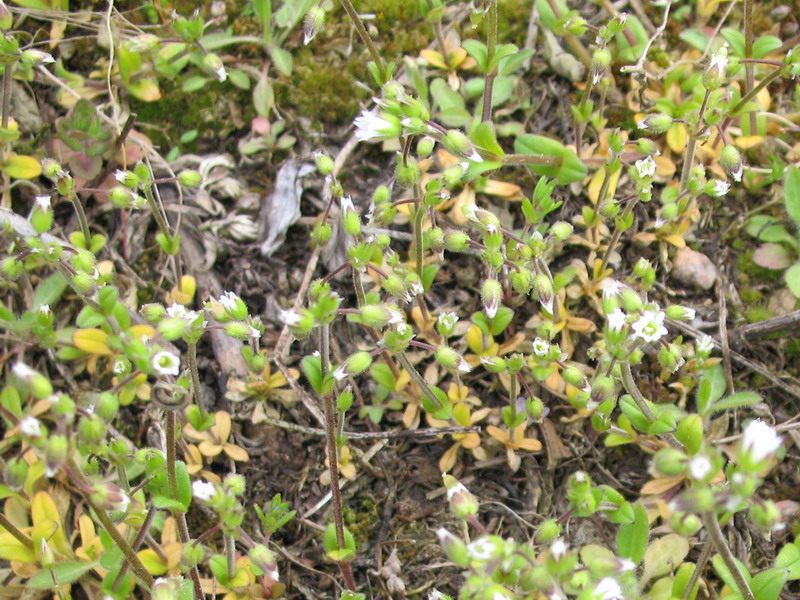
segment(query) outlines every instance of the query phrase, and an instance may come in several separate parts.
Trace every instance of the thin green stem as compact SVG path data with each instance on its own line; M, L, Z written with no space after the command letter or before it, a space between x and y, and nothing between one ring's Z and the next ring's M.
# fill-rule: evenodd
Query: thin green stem
M712 511L707 511L702 514L703 523L715 548L722 558L725 564L732 576L740 593L744 600L755 600L753 593L748 584L736 561L734 556L724 537L716 514Z
M385 65L382 58L379 53L377 48L371 39L358 14L355 10L350 0L340 0L341 4L347 13L357 32L362 41L367 47L372 59L378 70L381 79L384 83L387 78L387 73Z
M487 25L488 30L487 41L487 66L491 65L495 57L498 34L498 15L497 0L490 0L491 3L489 9ZM496 67L491 67L485 74L485 82L483 98L482 121L491 121L493 87L497 71Z
M560 157L541 155L517 154L507 154L500 159L506 165L532 165L561 166L562 160Z
M166 441L167 463L166 463L169 487L172 498L178 500L178 491L176 471L176 444L175 431L176 423L175 412L172 410L167 410L166 415Z
M155 507L151 505L149 508L144 521L131 545L131 547L135 553L143 542L149 530L157 511ZM112 585L112 589L115 590L119 587L125 574L130 567L130 563L126 562L121 567Z
M396 355L400 364L409 374L412 380L417 384L428 399L433 403L437 410L443 408L442 404L434 394L427 383L422 376L416 369L407 357L404 352L400 352Z
M144 191L145 197L157 223L159 229L162 234L169 239L171 238L171 234L168 225L164 216L161 212L152 190L152 186L145 186Z
M692 134L687 144L686 152L682 169L680 184L680 192L686 191L687 187L689 175L692 167L697 142L697 138ZM702 122L704 114L709 98L710 92L706 90L699 113L698 122Z
M631 213L633 209L639 200L639 196L634 196L627 204L617 224L604 254L599 272L600 276L605 272L612 253L621 235L622 231L619 226L619 222L624 222Z
M84 241L87 249L90 246L91 236L87 217L81 201L76 194L72 193L68 198L72 203L78 217L80 227L84 237Z
M200 399L200 386L199 371L197 363L197 346L196 342L188 342L188 362L192 388L192 395L195 403L200 409L202 414L205 414L205 410Z
M745 49L745 59L749 59L752 57L754 36L753 25L753 0L744 0ZM754 87L754 64L745 61L745 93ZM749 114L751 130L751 135L754 135L757 127L755 111Z
M692 593L693 588L696 586L701 574L711 555L712 544L707 539L704 549L696 563L694 571L693 571L681 596L681 600L688 600Z
M629 361L621 361L620 365L622 374L623 385L646 418L651 423L657 422L657 417L639 390L634 380ZM665 435L668 442L672 447L683 450L683 445L670 433Z
M10 116L10 89L13 77L12 76L13 64L5 65L2 86L3 84L2 97L2 128L7 130Z

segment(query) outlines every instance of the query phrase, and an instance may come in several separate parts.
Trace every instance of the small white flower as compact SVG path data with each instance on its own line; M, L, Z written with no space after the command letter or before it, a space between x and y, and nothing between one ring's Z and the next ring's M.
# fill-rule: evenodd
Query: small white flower
M166 310L167 315L174 318L185 318L188 312L185 306L179 303L174 303L170 306Z
M346 212L351 210L355 210L354 205L350 196L345 194L340 200L340 206L342 212Z
M51 207L51 195L39 195L35 197L35 202L38 207L43 211L48 211Z
M714 180L709 192L710 196L719 197L726 195L730 189L730 185L728 182L720 180Z
M121 496L116 505L114 510L121 512L126 512L131 500L127 494L120 492Z
M447 497L448 501L452 500L453 496L464 493L469 494L468 489L460 482L447 490Z
M37 309L39 313L43 315L47 315L51 314L51 310L48 304L42 304Z
M696 351L699 353L707 353L711 352L714 348L714 340L708 335L704 335L696 340Z
M395 137L396 125L393 123L371 112L364 110L359 117L355 119L354 124L356 128L356 137L361 141L368 141L376 139L382 139L390 137Z
M535 355L541 358L547 357L550 352L550 344L542 338L537 337L532 344L532 348Z
M696 317L696 310L692 308L688 307L684 307L684 313L682 319L688 321L693 321Z
M582 483L586 482L588 478L587 474L583 471L576 471L573 475L574 480L578 483Z
M723 77L726 72L728 65L728 57L727 44L724 44L712 57L709 63L708 68L709 70L716 67Z
M485 561L491 559L495 554L497 549L494 542L486 538L482 538L471 542L468 546L468 551L471 558L478 561Z
M449 329L455 326L459 319L455 312L449 312L447 313L443 313L438 316L438 320L441 325Z
M759 419L750 422L744 430L742 436L742 450L748 453L750 459L755 463L759 463L773 455L782 444L782 440L775 429L771 427Z
M17 362L12 369L12 373L17 377L22 380L26 380L35 375L36 375L36 372L25 364L21 362Z
M622 590L618 582L614 579L610 577L606 577L597 583L592 597L596 600L621 600L624 598Z
M710 473L712 469L712 465L708 458L701 456L695 456L688 464L688 470L693 479L700 481L705 479Z
M642 312L641 317L632 324L633 335L641 339L646 342L655 342L668 333L663 324L665 317L665 313L657 309L650 309Z
M202 501L209 501L216 493L216 488L213 483L206 481L194 481L192 485L192 491L195 498Z
M227 72L226 68L222 65L221 65L215 70L214 74L218 81L222 82L226 81L227 77Z
M32 416L27 416L21 420L19 424L19 431L24 435L35 438L39 437L43 434L40 421Z
M346 366L344 363L335 369L332 375L336 381L342 381L348 376L346 370Z
M621 559L618 568L620 572L625 572L632 571L636 568L636 564L632 560L626 559Z
M161 375L171 375L176 376L179 374L180 362L180 358L172 352L164 351L160 351L155 354L152 359L152 364L155 372Z
M389 318L387 319L387 323L392 324L398 323L402 323L404 320L403 314L399 311L391 308L386 308L389 314Z
M564 557L567 551L567 547L565 543L561 538L556 538L552 543L550 547L550 553L554 560L559 560Z
M114 177L119 183L123 183L126 181L127 177L127 173L121 169L117 169L114 173Z
M250 337L254 339L259 339L261 336L261 332L257 329L255 327L249 326L249 337Z
M610 332L620 332L625 325L627 321L627 316L625 312L619 308L618 307L607 316L608 324L608 328Z
M609 299L618 296L625 287L625 285L617 280L609 279L604 279L602 286L602 294L604 299Z
M401 322L396 324L395 330L398 335L403 336L409 331L409 327L407 323L403 322Z
M429 600L444 600L445 596L443 593L436 589L433 589L433 590L429 592L428 599Z
M291 327L297 324L301 321L301 317L300 313L294 310L281 310L279 316L280 320L286 325Z
M635 166L638 176L643 179L652 178L656 172L656 164L654 160L651 156L647 156L646 158L635 162Z
M457 366L458 371L465 373L469 373L472 369L471 365L462 357L461 357L459 362Z
M124 360L117 359L114 363L112 368L112 372L117 375L125 373L127 369L127 366Z
M227 311L232 311L236 310L238 296L231 291L227 291L219 297L218 301L223 307Z

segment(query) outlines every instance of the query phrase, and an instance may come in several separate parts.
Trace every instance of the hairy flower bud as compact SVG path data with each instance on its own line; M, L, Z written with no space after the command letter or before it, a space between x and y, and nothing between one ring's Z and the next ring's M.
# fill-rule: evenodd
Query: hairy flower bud
M644 119L638 123L638 128L652 135L659 135L664 133L672 127L673 118L667 114L661 113L654 113L649 115Z
M724 146L720 152L719 159L719 163L728 175L735 181L740 182L742 179L744 162L741 154L735 146L729 144Z

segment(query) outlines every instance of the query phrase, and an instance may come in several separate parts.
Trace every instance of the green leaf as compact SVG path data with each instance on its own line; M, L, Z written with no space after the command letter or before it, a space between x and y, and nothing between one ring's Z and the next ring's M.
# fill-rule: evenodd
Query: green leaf
M495 70L501 61L505 58L513 55L519 51L518 47L513 44L504 44L497 47L495 51L495 54L488 66L490 72Z
M777 270L785 269L793 264L795 257L794 253L784 245L776 243L765 243L760 246L753 252L752 259L755 264L768 269Z
M633 507L634 515L634 522L621 526L617 538L617 548L620 557L629 559L637 564L643 559L646 548L649 535L649 525L646 511L641 503L637 502Z
M390 367L384 363L373 363L370 369L370 375L378 384L390 390L395 390L396 386L396 379L393 374Z
M262 26L264 41L268 43L272 40L272 26L271 22L272 14L271 0L253 0L253 5L254 11Z
M800 263L796 263L786 270L784 275L786 283L788 287L795 297L800 298Z
M726 383L724 371L721 365L717 364L710 368L703 371L696 395L697 408L700 415L705 415L716 400L720 398L725 391L726 387Z
M301 362L301 367L305 375L315 392L320 393L323 387L323 376L320 356L305 356Z
M709 412L711 413L726 410L744 407L760 402L762 399L760 395L754 392L738 392L715 402Z
M493 125L490 121L482 121L469 133L471 141L478 147L501 157L505 154L502 148L497 141Z
M753 44L752 52L753 54L752 58L759 59L780 48L783 43L780 39L774 36L766 35L758 38Z
M784 199L787 212L795 223L800 227L800 169L794 165L790 165L786 172L784 184Z
M68 283L61 273L57 272L40 281L36 289L33 300L33 307L37 308L43 305L53 306L60 298L68 285Z
M503 332L514 317L514 311L510 308L503 306L498 308L497 314L491 319L490 330L491 335L496 336Z
M680 32L679 37L681 40L690 46L702 52L704 52L709 42L708 36L704 33L696 29L688 29Z
M642 432L647 432L650 425L650 423L630 395L626 395L621 398L619 404L620 408L625 416L629 419L634 428Z
M712 564L718 575L730 589L734 590L734 591L738 589L734 578L721 556L718 554L712 558ZM748 584L752 581L752 577L743 563L734 557L734 560L738 566Z
M292 72L293 64L292 54L289 52L273 44L268 47L268 52L275 66L282 75L290 76Z
M176 510L181 512L185 512L187 507L183 505L180 501L161 495L154 495L152 498L153 506L160 510Z
M258 115L265 118L268 118L275 105L275 101L274 90L270 80L263 74L259 79L253 91L253 105Z
M481 73L487 73L488 69L488 48L484 43L478 40L467 40L462 43L462 46L475 61Z
M27 580L27 586L36 589L47 589L57 587L77 581L83 575L100 565L99 561L91 562L76 561L70 562L58 563L49 568L40 571Z
M205 87L208 82L209 82L209 78L197 75L193 75L195 76L190 76L184 79L183 83L181 88L184 93L190 93L195 92Z
M748 234L764 242L773 242L777 243L784 242L789 243L793 248L798 248L798 242L796 238L790 234L780 222L775 218L763 215L757 215L750 218L747 223L745 230Z
M243 90L248 90L250 87L250 79L247 74L243 71L239 69L228 69L227 72L228 80L234 85L239 88Z
M683 562L689 551L689 542L685 537L673 533L654 540L647 548L644 555L644 566L641 579L642 583L672 572Z
M745 58L745 37L743 33L737 29L725 27L720 31L721 35L728 43L731 47L732 54L740 58Z
M436 78L430 84L431 96L435 99L437 105L442 112L452 108L456 108L465 109L465 102L461 95L451 89L448 83L443 78Z
M523 49L503 58L499 63L498 68L498 76L507 76L512 74L516 70L530 57L535 53L532 49Z
M518 136L515 142L515 149L516 153L538 156L560 158L560 164L554 165L527 165L536 174L555 178L562 184L567 184L581 180L587 173L587 168L575 153L556 140L541 136L530 134Z
M184 507L184 511L187 510L192 500L192 496L191 479L184 461L175 461L175 471L178 495L177 499Z
M751 589L756 600L777 600L777 599L787 580L789 574L787 570L780 568L772 568L761 572L754 576L751 583Z
M780 551L775 561L775 566L789 570L788 579L793 580L800 579L800 546L796 543L787 543Z

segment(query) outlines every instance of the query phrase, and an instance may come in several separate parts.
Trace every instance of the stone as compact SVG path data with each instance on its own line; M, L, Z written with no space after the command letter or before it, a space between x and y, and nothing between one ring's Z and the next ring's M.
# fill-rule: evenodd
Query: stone
M713 286L717 278L717 269L713 262L705 255L686 247L677 250L672 262L672 276L679 281L688 285L693 285L708 290Z

